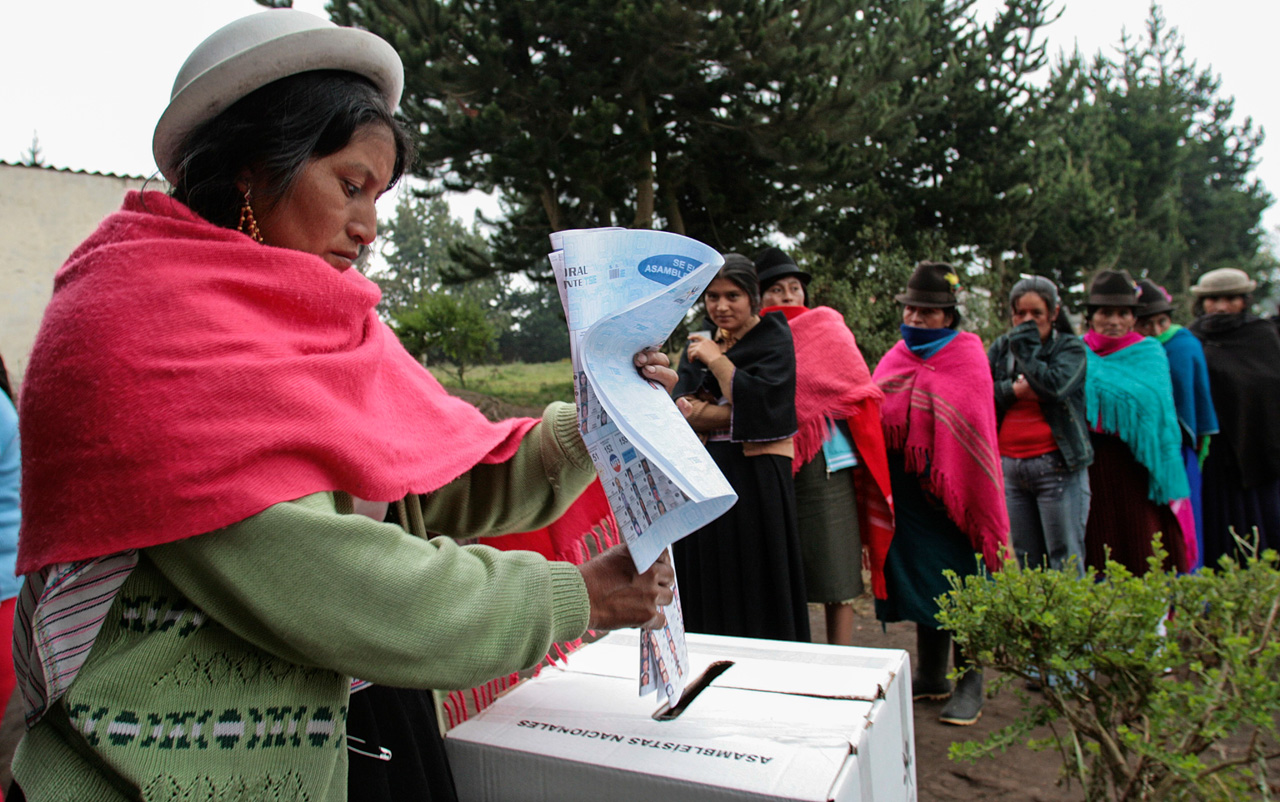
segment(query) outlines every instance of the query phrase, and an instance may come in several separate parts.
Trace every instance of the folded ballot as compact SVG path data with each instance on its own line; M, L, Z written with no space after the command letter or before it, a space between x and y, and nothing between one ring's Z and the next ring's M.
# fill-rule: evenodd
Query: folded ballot
M646 570L676 541L724 514L738 498L662 386L639 376L633 364L634 353L661 345L723 265L723 257L709 246L681 235L661 231L603 228L556 232L551 237L553 251L549 256L568 323L580 430L638 571ZM668 625L641 638L641 695L656 690L674 706L682 692L688 668L677 582L676 599L665 609Z

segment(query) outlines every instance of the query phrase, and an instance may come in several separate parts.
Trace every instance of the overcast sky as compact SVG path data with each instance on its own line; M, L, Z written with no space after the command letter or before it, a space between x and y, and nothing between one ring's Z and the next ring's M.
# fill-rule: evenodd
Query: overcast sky
M167 102L175 74L189 52L213 30L232 20L262 9L251 0L54 0L8 3L4 13L5 41L0 57L0 161L20 162L37 132L43 160L50 166L148 176L155 171L150 149L152 129ZM1274 38L1280 27L1280 0L1166 0L1162 5L1167 19L1183 33L1189 55L1221 76L1223 93L1235 96L1237 120L1250 116L1274 135L1263 147L1259 176L1273 193L1280 193L1280 94L1275 91ZM1112 52L1123 28L1140 35L1149 10L1148 0L1064 0L1062 17L1046 30L1051 53L1077 46L1085 53ZM295 0L295 8L323 15L324 0ZM1280 227L1280 209L1273 207L1266 216L1268 230ZM978 0L985 13L1000 5L1000 0Z

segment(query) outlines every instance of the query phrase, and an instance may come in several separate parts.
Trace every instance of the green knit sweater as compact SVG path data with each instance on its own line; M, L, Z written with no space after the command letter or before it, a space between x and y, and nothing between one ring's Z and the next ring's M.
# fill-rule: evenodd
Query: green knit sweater
M425 541L363 516L339 514L344 494L320 493L276 506L223 530L146 550L118 594L87 661L67 693L23 739L14 758L14 774L29 800L284 800L333 801L346 799L347 747L344 722L351 676L400 687L463 688L538 663L553 643L582 635L590 616L586 591L577 568L527 552L502 552L483 546L460 546L445 537ZM508 463L480 466L422 501L428 529L457 537L536 529L558 517L594 477L570 405L555 404Z

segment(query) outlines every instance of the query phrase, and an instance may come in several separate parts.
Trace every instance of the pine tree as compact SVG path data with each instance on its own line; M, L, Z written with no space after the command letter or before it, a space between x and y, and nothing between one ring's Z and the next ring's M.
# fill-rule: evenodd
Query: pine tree
M421 172L451 190L499 191L509 211L494 236L493 263L498 270L545 274L546 234L565 228L610 225L665 228L699 238L723 250L740 248L777 229L806 228L817 188L856 180L855 152L884 126L893 125L902 67L901 48L911 48L940 0L901 0L888 6L866 0L686 0L682 2L477 0L465 4L423 0L349 0L331 9L336 21L364 26L394 43L408 71L402 113L419 135Z

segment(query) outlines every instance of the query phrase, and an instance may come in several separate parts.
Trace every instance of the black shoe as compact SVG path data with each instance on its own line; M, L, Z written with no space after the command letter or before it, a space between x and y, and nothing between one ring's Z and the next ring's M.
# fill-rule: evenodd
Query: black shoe
M950 697L952 692L952 684L947 678L947 674L951 637L948 631L917 625L917 645L918 669L912 679L913 700L944 700Z
M970 665L957 646L955 658L957 669L968 669L957 681L952 698L940 713L939 719L942 723L959 726L968 726L976 723L981 716L984 699L982 668Z

